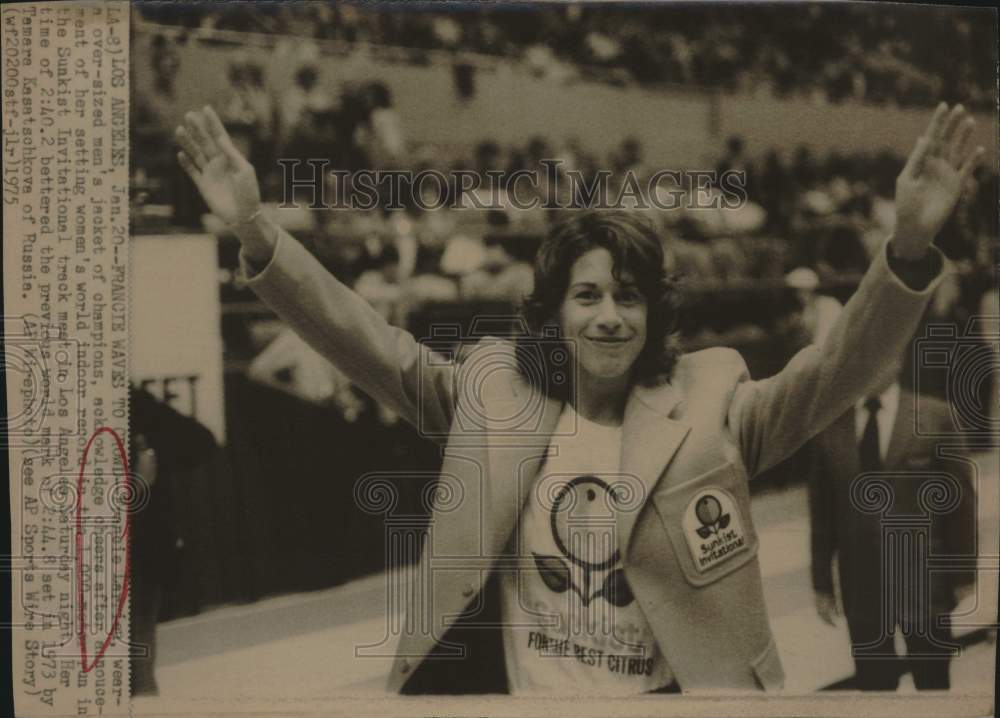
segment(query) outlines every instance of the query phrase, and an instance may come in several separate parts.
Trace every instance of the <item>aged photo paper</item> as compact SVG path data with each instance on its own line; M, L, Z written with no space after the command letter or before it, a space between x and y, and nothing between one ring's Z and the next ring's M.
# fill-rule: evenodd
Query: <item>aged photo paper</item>
M130 279L129 222L129 8L120 4L41 4L3 7L4 95L4 362L7 385L5 437L10 472L13 683L18 715L127 714L130 700L128 664L129 500L127 482Z
M4 445L9 473L10 708L15 716L322 716L364 713L405 716L981 716L994 715L1000 527L1000 233L998 229L998 14L993 8L888 3L458 2L175 2L90 0L2 5Z

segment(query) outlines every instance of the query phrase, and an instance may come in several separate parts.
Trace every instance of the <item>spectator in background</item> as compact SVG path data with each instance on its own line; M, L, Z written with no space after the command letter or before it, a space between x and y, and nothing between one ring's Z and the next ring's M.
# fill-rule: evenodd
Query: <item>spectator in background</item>
M344 374L310 347L290 329L283 327L278 334L251 362L246 374L249 379L263 385L278 389L309 403L335 405L348 423L356 421L365 406L351 388L351 383Z
M185 473L210 461L217 447L211 432L195 420L179 413L144 390L130 386L129 400L130 416L130 465L133 469L133 481L141 484L137 497L148 491L148 500L133 514L130 531L131 572L131 641L134 648L148 648L147 655L130 655L133 695L158 694L154 671L156 653L156 628L166 588L173 583L182 566L179 555L183 547L183 537L179 527L179 517L175 509L175 482L183 480Z
M487 238L480 267L460 278L460 293L463 298L470 299L506 301L513 305L518 303L532 292L534 280L531 263L516 260L506 250L502 242L495 238Z
M791 172L792 179L795 183L798 192L804 192L813 189L818 179L818 169L811 150L805 145L801 145L795 150Z
M361 274L355 282L352 288L389 322L398 324L405 321L401 306L402 292L399 273L400 265L399 254L394 246L388 245L381 248L374 266Z
M989 217L991 213L979 211L979 184L975 176L970 176L966 180L965 194L945 226L939 246L950 259L964 263L975 261L980 237L980 229L983 217Z
M352 81L343 82L340 89L339 106L333 114L334 140L327 139L324 149L317 147L317 152L326 152L316 156L325 157L332 157L335 166L352 172L372 166L371 143L371 116L372 110L371 93L366 85Z
M283 93L278 104L278 136L277 149L282 157L302 161L327 158L340 163L343 168L348 168L345 148L349 144L338 122L340 113L335 96L329 89L319 83L319 67L316 61L310 60L301 64L295 74L293 85ZM285 183L283 197L296 197L291 183L293 178L291 172L282 176ZM306 172L312 169L303 167L295 172ZM331 152L341 152L339 156L331 157Z
M452 67L454 89L457 100L464 102L471 101L475 95L476 91L476 70L474 65L469 62L459 59L454 63Z
M320 69L317 61L310 60L301 64L295 73L293 83L281 96L279 105L280 131L283 145L288 147L292 156L305 158L309 156L309 148L320 138L316 135L332 129L329 121L336 107L336 100L327 88L319 84ZM331 143L331 133L322 137L324 143Z
M642 145L638 138L631 136L625 138L618 149L612 156L612 170L616 175L621 176L629 172L634 173L637 179L645 178L648 174L648 170L645 164Z
M454 18L449 15L437 15L433 20L431 26L434 40L444 49L453 49L457 47L462 38L463 32L463 26L458 23Z
M785 168L778 151L772 148L765 155L760 181L748 189L750 196L756 198L765 210L767 217L766 230L780 236L787 236L794 201L792 186L793 182Z
M818 613L827 624L836 625L835 616L846 615L856 670L855 689L896 691L901 673L910 670L917 690L950 688L949 664L954 642L946 616L975 586L975 571L930 573L924 559L976 556L976 503L970 463L939 457L935 439L913 433L917 414L931 435L952 433L951 413L944 401L918 396L900 388L897 378L903 362L897 358L893 375L807 445L812 461L809 489L811 518L812 575ZM890 543L884 514L921 516L930 521L929 536L918 536L919 528L900 528L909 534ZM854 497L859 495L855 483L876 480L885 484L887 505L879 511L866 510ZM921 498L935 475L946 475L955 486L945 490L948 499L928 502ZM900 662L893 645L897 626L904 637L908 656ZM833 558L836 553L842 608L834 593ZM926 503L947 503L954 493L954 504L949 511L927 507ZM908 540L924 550L902 554L900 548ZM863 474L879 472L877 479Z
M475 148L472 169L483 177L487 171L498 169L500 167L501 149L497 142L486 140L479 143Z
M745 142L741 136L735 135L727 139L725 152L716 165L716 182L725 173L731 171L741 172L746 179L744 185L750 193L756 188L753 163L747 156L745 152Z
M156 33L149 44L152 83L147 86L135 83L132 107L132 125L129 137L132 147L131 188L136 216L141 216L146 205L161 205L174 208L169 222L175 226L188 227L198 226L204 206L191 183L177 170L169 142L178 100L176 80L181 64L177 38Z
M456 234L447 245L440 259L439 270L447 276L462 277L478 270L486 260L486 249L482 238L478 236L473 237L463 234Z
M894 154L813 157L804 147L791 170L775 151L753 161L761 181L750 180L750 196L765 212L748 204L749 212L695 213L687 238L741 236L757 232L759 218L776 243L803 238L809 245L787 267L806 263L825 275L857 271L866 264L858 242L870 253L891 229L893 182L901 162ZM446 31L434 40L435 13L424 13L420 19L345 6L329 12L288 8L271 13L281 32L292 30L341 38L339 29L326 26L342 22L351 29L345 39L432 47L443 41L457 48L471 48L470 39L481 30L491 37L495 47L517 54L534 43L547 44L558 58L582 59L586 48L578 39L588 33L620 41L646 29L658 48L666 45L679 66L691 63L690 54L710 41L688 10L668 21L654 12L644 24L610 10L594 12L573 6L553 13L523 14L519 22L491 13L476 14L477 25L456 14L437 24ZM333 110L317 114L320 124L292 155L329 157L341 167L385 166L406 144L391 96L384 82L344 87L339 103L335 92L320 89L316 48L296 37L290 44L306 48L298 62L308 71L287 95L325 95ZM267 198L280 196L274 162L261 161L254 138L269 133L260 121L264 104L278 105L262 95L262 68L241 55L232 69L233 93L224 118L236 143L250 146L251 161L260 168ZM948 256L990 266L988 237L995 236L995 174L984 170L976 173L984 184L974 199L963 200L939 241ZM589 179L599 164L578 146L549 151L543 138L524 147L483 142L484 153L475 162L477 170L536 168L539 157L566 157L563 169L580 168ZM426 260L431 253L438 260L458 224L469 234L486 233L493 225L471 213L411 212L421 247L421 274L440 273L440 266ZM833 48L822 48L828 56L842 50L851 61L863 59L866 49L880 43L887 24L866 22L852 28ZM738 279L750 276L724 247L707 249L695 264L709 277ZM154 84L172 89L178 63L174 38L154 37ZM508 229L539 234L554 212L511 210L506 197L484 196L481 201L502 203ZM790 53L761 45L762 35L743 39L744 51L771 74L780 72ZM149 171L156 148L134 154L141 173L177 193L191 188L187 182L166 180L169 171ZM636 166L630 156L638 156L638 172L643 172L641 145L626 142L612 158L619 171L611 186L618 189L622 172ZM797 16L795 28L807 30L832 18L844 22L850 15L824 9ZM751 164L740 136L732 136L719 168ZM906 63L919 64L916 53L896 43L885 46L890 53L907 55ZM174 202L196 222L203 208L195 201ZM698 71L715 73L728 50L715 53ZM538 198L569 203L569 197L553 198L543 173ZM728 29L718 35L728 44L740 45L739 35ZM974 42L977 30L966 22L960 36ZM947 72L958 79L961 65L949 59ZM732 19L709 13L715 24L732 23ZM460 40L447 39L457 18ZM242 27L236 14L221 26ZM400 251L401 267L410 266L407 251ZM467 157L455 165L465 170L473 164ZM568 194L569 182L559 182L560 191ZM225 15L218 9L196 15ZM626 47L622 61L628 63L631 50ZM518 196L530 195L521 182ZM793 80L804 83L800 67Z
M848 222L838 221L826 228L816 247L815 266L821 276L831 279L861 275L869 266L873 253L869 253L862 241L858 229Z
M369 134L368 143L368 153L376 167L383 168L397 167L403 159L405 150L405 139L401 119L393 106L391 93L384 83L375 82L368 85L367 92L370 113L368 119Z
M737 8L678 6L637 8L590 8L549 6L529 14L489 8L461 17L449 12L383 12L375 8L307 3L264 5L251 11L240 4L185 6L185 12L163 12L156 3L145 3L137 10L153 22L199 26L204 30L232 30L442 50L455 54L456 86L462 99L474 95L473 65L460 56L466 50L522 59L530 73L560 81L580 74L621 84L628 81L687 83L741 92L767 87L779 96L807 97L818 103L852 100L878 104L927 105L943 90L968 99L974 107L991 110L995 107L992 23L971 9L944 13L927 7L920 13L891 9L878 13L845 4L811 5L780 9L755 3ZM953 51L943 54L937 51L943 45Z
M799 267L788 273L785 277L786 284L795 290L797 300L801 308L794 320L799 326L803 339L797 349L808 344L822 345L826 337L842 310L842 306L837 299L817 292L820 285L819 276L809 268Z
M222 104L221 117L228 128L242 128L242 132L234 133L234 143L240 135L249 155L255 158L255 166L270 167L273 163L273 143L276 127L276 110L272 97L265 87L263 65L249 58L245 53L241 53L231 62L229 71L230 97Z
M622 56L622 46L614 37L599 30L595 30L588 33L584 38L589 64L600 66L614 66Z
M168 137L171 130L167 123L173 119L173 108L177 101L175 90L175 82L180 66L180 56L173 42L160 33L152 38L150 45L150 62L153 80L149 91L136 90L136 101L135 122L153 129L164 137Z
M454 254L462 254L462 248L466 243L466 239L453 231L454 224L446 213L437 218L438 212L425 212L416 207L411 207L406 210L385 210L387 234L397 257L396 275L403 288L403 301L410 305L439 301L451 301L457 299L457 285L451 275L453 271L444 261L444 254L450 250Z
M347 214L336 211L331 212L329 217L332 221L327 225L326 238L318 247L318 253L325 266L339 279L346 284L351 285L365 272L378 266L380 262L379 258L391 231L381 209Z
M249 58L245 52L241 51L231 61L228 75L230 87L230 94L227 100L223 102L221 116L224 121L257 126L263 134L274 131L274 119L272 115L272 103L264 88L262 66Z

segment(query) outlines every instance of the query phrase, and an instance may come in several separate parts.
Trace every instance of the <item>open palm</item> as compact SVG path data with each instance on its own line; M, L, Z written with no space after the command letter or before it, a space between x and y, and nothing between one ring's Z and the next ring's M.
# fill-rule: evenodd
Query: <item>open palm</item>
M175 135L183 150L178 153L178 160L195 184L211 211L227 224L239 223L254 215L260 207L260 195L255 170L235 147L214 110L207 106L201 110L189 112L185 115L184 125L177 128Z
M960 104L949 110L946 104L941 103L936 110L924 134L918 141L896 183L896 223L895 240L905 249L905 253L919 256L927 247L944 224L953 210L967 178L984 152L983 147L969 147L974 121Z

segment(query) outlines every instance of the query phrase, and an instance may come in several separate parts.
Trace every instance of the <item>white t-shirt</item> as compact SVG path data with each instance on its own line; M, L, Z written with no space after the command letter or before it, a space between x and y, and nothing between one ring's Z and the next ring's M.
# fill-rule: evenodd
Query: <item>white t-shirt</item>
M645 618L624 578L614 518L618 510L638 510L626 505L630 481L620 474L621 428L598 425L579 416L567 404L553 435L550 453L526 501L513 540L517 542L520 569L500 572L505 657L511 693L629 695L644 693L672 683L673 678Z

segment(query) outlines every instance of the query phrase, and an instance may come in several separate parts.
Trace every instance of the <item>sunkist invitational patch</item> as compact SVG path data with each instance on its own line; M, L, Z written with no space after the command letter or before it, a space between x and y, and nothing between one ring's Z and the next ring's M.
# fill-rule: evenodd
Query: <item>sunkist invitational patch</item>
M720 564L748 547L748 540L736 502L729 492L716 488L708 488L697 493L690 501L683 514L682 527L696 569L702 573Z

